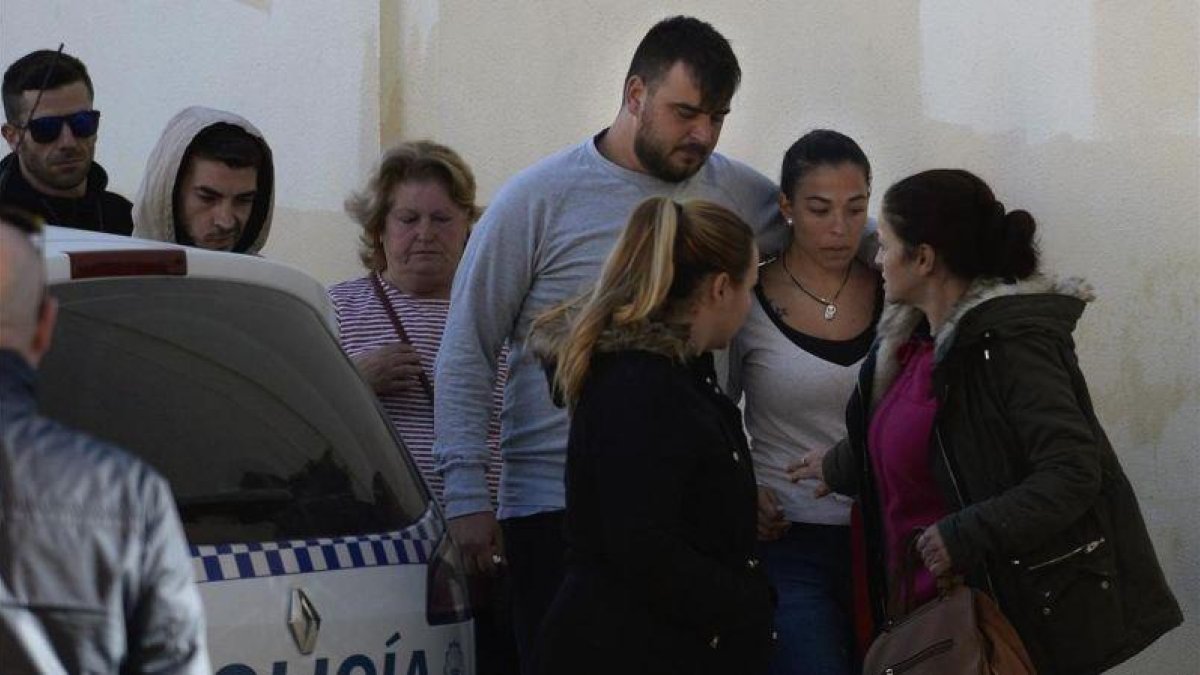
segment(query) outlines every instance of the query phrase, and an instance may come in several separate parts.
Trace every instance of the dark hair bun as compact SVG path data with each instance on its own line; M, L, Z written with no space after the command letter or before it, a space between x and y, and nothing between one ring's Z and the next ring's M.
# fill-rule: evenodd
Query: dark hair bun
M1039 253L1035 240L1036 222L1029 212L1018 209L1005 213L1003 205L996 201L997 217L993 220L991 236L985 238L990 245L983 253L985 267L989 276L993 276L1012 279L1023 279L1035 273L1038 269Z
M1005 211L1003 204L996 199L992 190L982 179L963 169L933 169L909 176L889 188L883 199L883 213L896 235L909 247L927 243L936 251L951 273L961 278L994 277L1010 280L1025 279L1038 271L1039 255L1035 241L1036 224L1033 217L1025 210Z
M1036 222L1030 213L1024 210L1014 210L1005 216L1006 225L1005 230L1006 234L1005 243L1013 275L1017 278L1024 278L1031 275L1037 271L1039 264L1039 257L1040 253L1035 238Z

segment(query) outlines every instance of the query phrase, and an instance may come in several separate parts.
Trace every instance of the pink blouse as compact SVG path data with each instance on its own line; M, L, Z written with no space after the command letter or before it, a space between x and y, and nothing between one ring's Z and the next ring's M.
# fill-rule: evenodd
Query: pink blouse
M896 570L905 552L905 543L914 529L923 529L935 523L948 513L932 471L931 444L934 420L938 409L938 402L932 390L933 344L929 339L915 338L897 351L902 371L877 406L870 424L868 440L883 524L887 565L890 579L895 578ZM936 582L929 570L918 560L915 565L915 593L908 603L914 607L936 596Z

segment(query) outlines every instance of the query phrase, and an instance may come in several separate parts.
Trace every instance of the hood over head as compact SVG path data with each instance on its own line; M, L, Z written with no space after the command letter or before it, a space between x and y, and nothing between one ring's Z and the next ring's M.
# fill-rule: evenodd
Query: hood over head
M259 141L264 154L264 164L258 172L258 188L254 206L241 238L235 245L233 252L257 254L267 242L273 215L274 189L274 167L270 147L259 130L247 120L233 113L194 105L181 111L170 120L149 157L135 201L133 213L133 236L148 239L179 243L174 205L175 188L180 178L183 158L194 139L203 130L217 123L231 124L244 130Z

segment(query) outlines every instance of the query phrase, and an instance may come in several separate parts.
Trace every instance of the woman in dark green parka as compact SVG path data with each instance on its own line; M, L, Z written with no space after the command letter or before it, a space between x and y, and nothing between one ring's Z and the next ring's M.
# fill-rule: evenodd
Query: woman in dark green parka
M864 515L872 607L878 624L887 618L885 603L906 533L920 531L916 546L927 570L916 586L929 597L935 575L964 574L969 585L992 594L1025 643L1040 674L1097 673L1126 660L1182 621L1182 614L1164 579L1131 487L1097 419L1075 354L1072 332L1092 292L1079 280L1061 281L1039 274L1034 219L1025 211L1006 212L983 180L963 170L932 170L901 180L884 195L879 257L889 304L880 321L876 345L861 369L859 386L847 410L848 439L833 449L808 453L793 469L793 478L820 478L834 491L859 497Z

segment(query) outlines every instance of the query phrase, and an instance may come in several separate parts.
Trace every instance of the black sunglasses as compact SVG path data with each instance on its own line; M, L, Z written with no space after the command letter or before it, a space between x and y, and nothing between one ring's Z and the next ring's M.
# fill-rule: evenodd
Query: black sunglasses
M97 133L100 117L100 110L86 110L63 116L46 116L30 120L25 127L34 141L41 144L53 142L59 138L64 124L70 127L73 135L77 138L89 138Z

